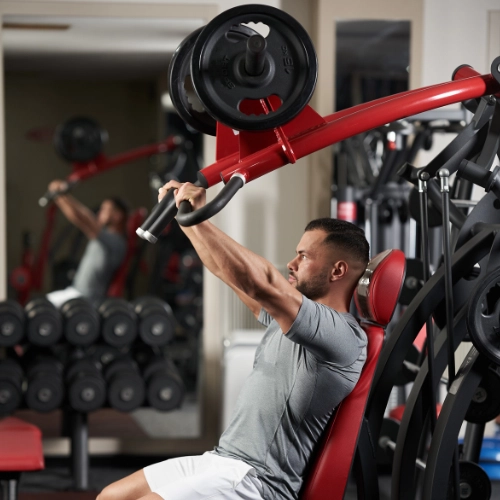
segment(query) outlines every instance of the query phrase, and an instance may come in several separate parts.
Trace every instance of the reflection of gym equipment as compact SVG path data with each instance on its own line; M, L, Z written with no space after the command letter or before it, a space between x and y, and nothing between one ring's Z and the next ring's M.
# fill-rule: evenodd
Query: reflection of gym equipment
M127 412L139 408L143 404L145 397L145 386L137 365L135 361L131 358L120 357L111 362L105 369L105 377L107 384L107 394L108 402L111 407L123 412Z
M73 345L89 345L95 342L99 335L100 331L100 317L96 310L89 301L83 298L75 298L64 303L60 309L64 322L64 334L67 341Z
M21 365L13 359L6 359L0 360L0 416L5 416L10 414L21 405L23 396L22 392L23 372Z
M169 411L180 407L184 398L185 390L184 384L176 367L170 359L162 357L152 357L143 368L143 375L146 386L146 397L150 406L162 411Z
M101 334L105 342L112 346L119 347L131 344L135 339L137 335L137 316L132 305L124 299L114 298L110 298L104 300L99 307L98 311L101 318Z
M26 340L33 345L42 346L48 346L56 344L60 339L63 333L63 326L62 318L60 313L51 302L44 298L37 298L29 302L25 307L26 327Z
M156 297L147 296L136 299L133 303L134 310L137 315L139 326L139 334L143 342L148 345L155 346L160 346L168 344L173 340L175 331L175 324L172 310L166 302Z
M169 136L162 142L142 147L107 158L101 151L106 133L96 122L87 118L79 117L70 120L57 129L55 138L56 148L68 161L72 162L73 171L66 179L69 191L82 182L101 173L121 165L140 159L174 150L182 143L182 138L175 136ZM13 270L9 276L9 283L17 292L17 301L24 305L29 299L32 292L41 290L45 271L50 251L49 247L52 238L57 208L53 203L47 209L45 226L43 231L39 250L35 257L28 237L24 241L24 250L21 266ZM114 296L121 294L125 285L125 277L123 271L115 275L111 288ZM45 206L52 200L54 194L47 192L40 200L40 205ZM140 224L145 215L142 211L141 218L134 220L134 224ZM130 248L134 245L129 241ZM129 262L132 256L128 257ZM135 227L130 231L135 231Z
M59 360L49 353L45 354L34 352L30 349L22 358L27 380L27 386L25 396L26 406L31 409L41 412L49 412L60 407L64 398L63 365Z
M13 346L20 343L25 334L25 316L23 307L20 304L13 300L7 300L0 302L0 346Z
M75 361L67 368L66 375L67 397L69 406L76 412L87 413L94 411L104 406L107 396L106 383L99 366L96 362L91 359L82 358Z

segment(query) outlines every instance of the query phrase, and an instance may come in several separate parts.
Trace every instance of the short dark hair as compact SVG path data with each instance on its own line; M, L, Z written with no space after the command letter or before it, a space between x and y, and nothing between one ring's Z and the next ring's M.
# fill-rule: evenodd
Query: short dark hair
M128 217L130 212L130 205L122 198L118 196L111 196L104 199L107 200L111 201L115 207L117 209L123 213L125 221Z
M347 252L355 258L366 265L369 260L369 245L363 230L351 223L346 221L330 218L321 218L310 221L306 226L305 231L322 230L327 233L323 243L329 244Z

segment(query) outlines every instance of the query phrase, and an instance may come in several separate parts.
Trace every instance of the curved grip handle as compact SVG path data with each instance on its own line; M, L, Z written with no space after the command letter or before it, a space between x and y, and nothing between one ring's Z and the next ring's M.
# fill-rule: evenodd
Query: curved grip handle
M234 196L238 190L244 186L245 180L242 175L234 174L217 196L210 202L201 208L193 212L191 210L191 204L182 202L177 215L177 222L182 226L187 227L195 225L207 220L221 211Z
M39 207L44 207L48 205L50 201L56 198L57 196L65 194L72 190L79 181L66 181L67 186L64 190L56 191L47 191L38 201Z
M140 237L152 243L156 243L158 238L165 228L175 217L177 213L177 208L174 195L174 191L172 188L165 196L162 200L153 207L150 214L141 226L136 230L136 234Z

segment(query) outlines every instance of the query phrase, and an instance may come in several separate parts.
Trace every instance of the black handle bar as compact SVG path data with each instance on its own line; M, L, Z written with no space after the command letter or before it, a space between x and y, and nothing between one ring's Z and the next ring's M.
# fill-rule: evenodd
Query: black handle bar
M178 211L175 201L173 189L169 191L165 197L153 208L148 218L136 232L140 237L152 243L156 243L160 235L168 224L177 216L177 220L180 225L188 227L198 224L210 218L222 210L241 187L245 184L245 180L242 175L235 174L214 199L203 207L193 212L191 210L191 206L188 201L182 202ZM202 186L202 182L198 181L193 185L198 186Z
M65 194L72 190L80 181L66 181L66 188L62 190L58 191L48 191L40 198L38 202L40 207L44 207L48 205L48 203L57 197L57 196Z

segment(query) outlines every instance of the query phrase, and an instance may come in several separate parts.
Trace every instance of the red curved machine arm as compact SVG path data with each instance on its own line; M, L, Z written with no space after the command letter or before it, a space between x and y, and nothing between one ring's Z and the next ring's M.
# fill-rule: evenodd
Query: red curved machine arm
M200 171L208 188L222 181L226 182L236 173L242 174L248 182L321 149L358 134L403 118L451 104L500 93L500 85L490 74L480 75L470 67L464 67L456 72L454 81L408 91L359 105L333 114L323 118L308 106L292 121L281 127L270 131L256 132L241 132L237 135L231 130L219 124L217 131L217 161ZM261 102L264 111L269 103Z

